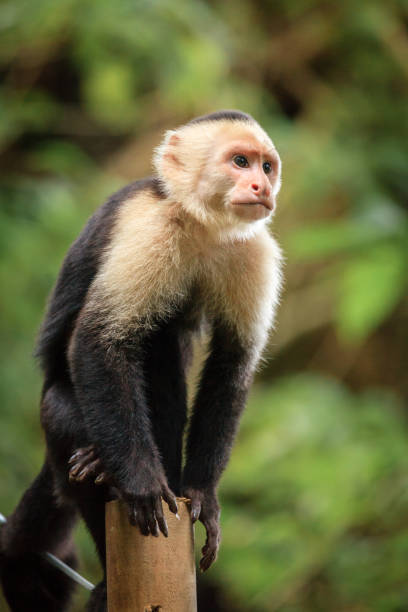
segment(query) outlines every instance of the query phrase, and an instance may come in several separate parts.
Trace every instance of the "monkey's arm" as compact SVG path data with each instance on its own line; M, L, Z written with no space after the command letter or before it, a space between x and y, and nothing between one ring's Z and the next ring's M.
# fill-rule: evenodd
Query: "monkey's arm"
M76 394L80 405L89 442L93 444L102 463L122 497L128 504L130 522L138 525L143 534L158 535L158 527L167 536L167 528L162 514L161 497L165 500L173 512L177 513L177 506L174 494L170 491L153 436L143 388L143 366L137 337L107 346L97 330L89 324L78 323L70 355L70 364Z
M193 522L199 518L207 529L207 541L202 551L203 557L200 562L200 567L204 572L216 558L220 539L219 516L219 507L216 494L216 486L228 461L232 445L238 426L240 416L244 407L253 372L253 351L249 348L245 348L234 330L221 322L217 322L214 326L209 356L205 364L195 402L187 444L187 458L183 478L183 494L192 499L191 515Z

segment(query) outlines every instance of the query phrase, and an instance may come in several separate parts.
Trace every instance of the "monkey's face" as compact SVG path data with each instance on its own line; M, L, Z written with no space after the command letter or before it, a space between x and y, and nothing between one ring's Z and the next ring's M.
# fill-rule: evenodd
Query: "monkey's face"
M168 132L164 141L156 151L155 165L168 194L209 228L215 228L216 232L226 230L236 230L246 232L245 228L253 227L271 218L276 205L276 198L280 185L280 160L277 152L268 136L256 122L240 121L212 121L192 125L188 124L177 131Z
M271 218L276 206L276 198L280 185L280 159L276 150L267 136L258 126L227 125L217 134L204 169L201 173L197 188L200 198L217 218L220 224L243 226Z
M225 195L224 204L237 218L249 222L268 218L273 212L276 206L275 197L276 183L279 179L279 158L275 150L265 146L254 138L248 138L231 141L222 153L221 160L221 166L228 182L233 185Z

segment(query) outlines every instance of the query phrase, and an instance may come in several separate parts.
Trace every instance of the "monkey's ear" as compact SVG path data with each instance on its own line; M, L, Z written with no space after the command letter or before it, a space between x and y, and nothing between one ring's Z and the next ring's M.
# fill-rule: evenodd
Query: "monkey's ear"
M180 179L184 169L184 164L181 158L181 136L174 130L167 131L161 144L155 150L153 161L154 167L159 177L163 180L167 187L171 187L175 180Z
M170 136L168 141L168 145L172 146L176 146L180 141L180 137L177 133L173 131L169 131Z

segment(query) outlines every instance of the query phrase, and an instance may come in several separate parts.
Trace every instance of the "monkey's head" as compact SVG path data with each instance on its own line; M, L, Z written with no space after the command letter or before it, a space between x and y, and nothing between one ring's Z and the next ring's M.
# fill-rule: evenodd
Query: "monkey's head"
M220 232L238 234L251 232L272 217L276 204L276 197L280 187L281 164L279 156L270 138L253 118L239 111L221 111L194 120L175 130L168 131L161 145L157 148L154 162L157 173L169 198L178 202L192 215L203 224Z

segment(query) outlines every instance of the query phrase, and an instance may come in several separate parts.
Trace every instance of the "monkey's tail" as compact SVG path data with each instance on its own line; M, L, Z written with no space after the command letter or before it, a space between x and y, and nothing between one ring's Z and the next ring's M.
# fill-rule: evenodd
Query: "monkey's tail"
M74 582L46 560L42 553L49 552L55 555L71 567L78 565L71 535L76 518L75 508L56 497L52 471L46 461L40 473L23 496L15 510L0 529L0 578L4 594L12 612L23 612L38 610L42 612L62 612L67 609L73 592Z

